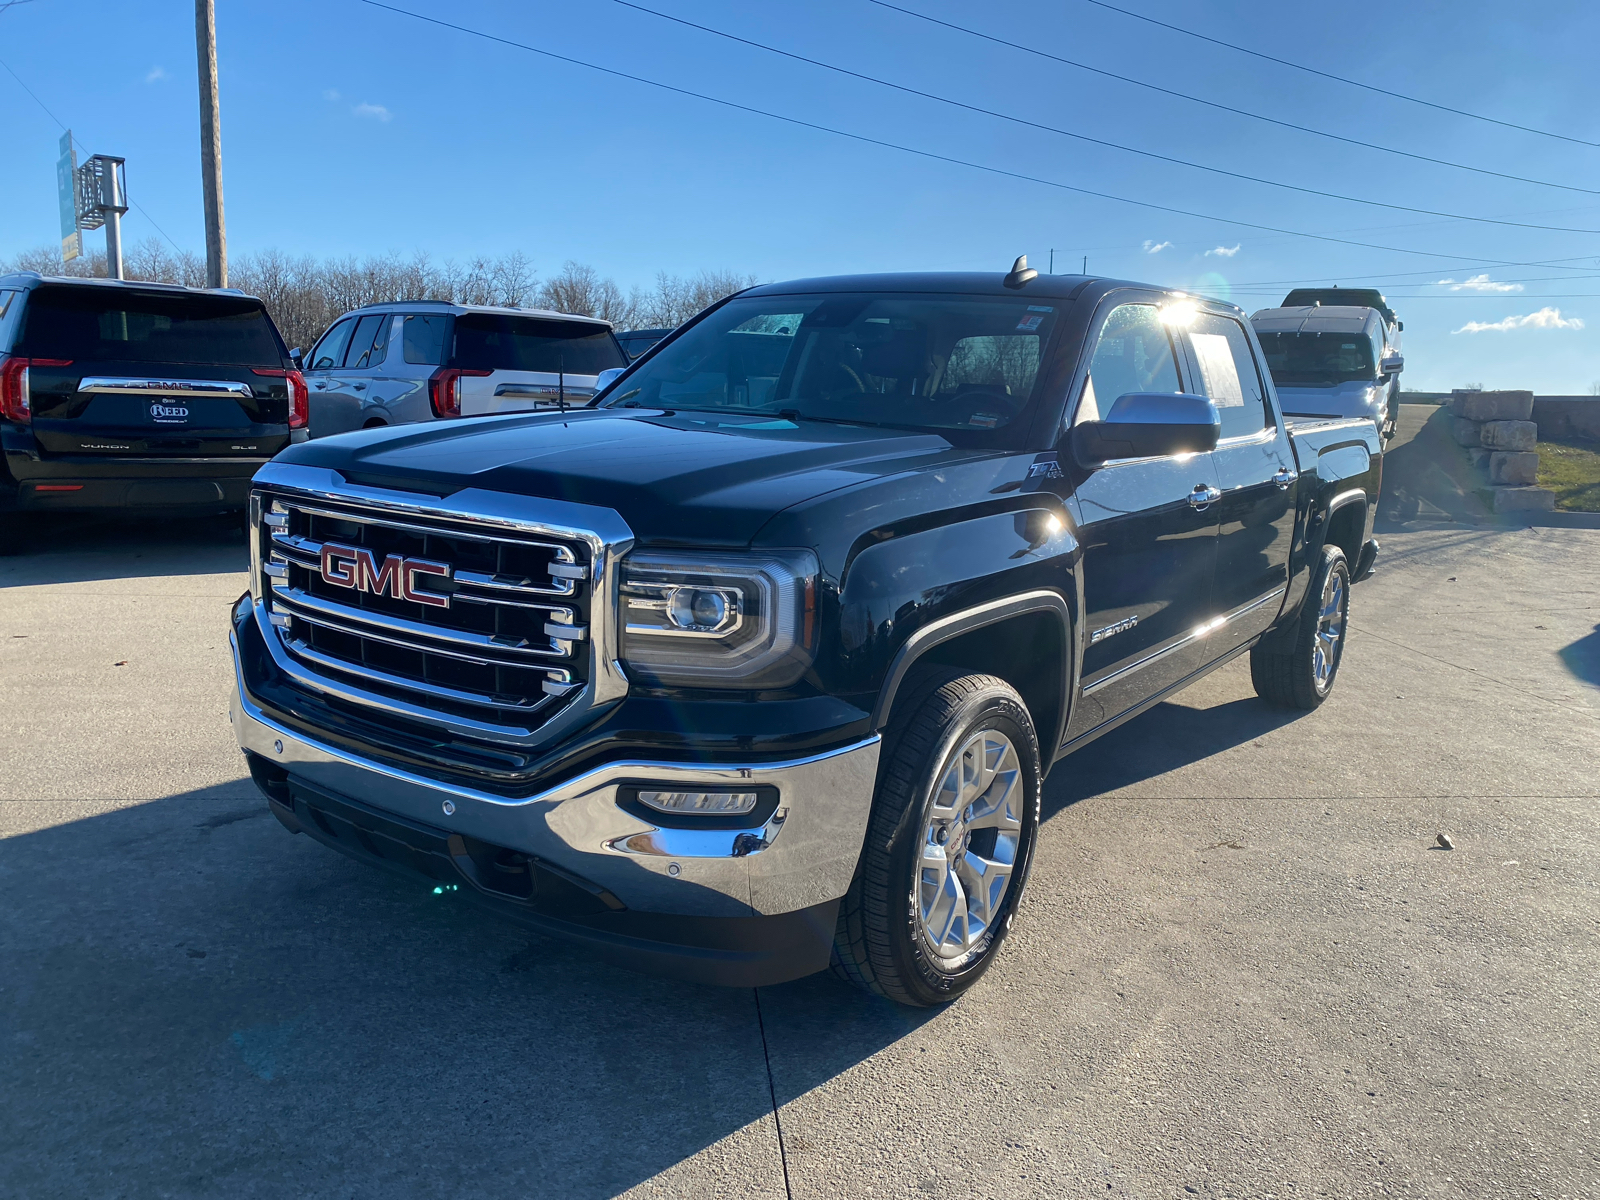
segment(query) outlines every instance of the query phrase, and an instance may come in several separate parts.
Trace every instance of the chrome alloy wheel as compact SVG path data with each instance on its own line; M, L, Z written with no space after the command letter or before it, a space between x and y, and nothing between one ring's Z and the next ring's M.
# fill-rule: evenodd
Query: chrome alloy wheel
M935 787L925 818L917 878L911 897L921 943L942 970L956 970L983 951L1009 891L1021 837L1021 809L1026 800L1026 787L1016 748L1005 734L990 728L973 733L953 756Z
M1313 671L1318 691L1325 691L1330 684L1339 661L1345 622L1344 604L1345 596L1345 582L1341 571L1331 570L1324 585L1313 651Z

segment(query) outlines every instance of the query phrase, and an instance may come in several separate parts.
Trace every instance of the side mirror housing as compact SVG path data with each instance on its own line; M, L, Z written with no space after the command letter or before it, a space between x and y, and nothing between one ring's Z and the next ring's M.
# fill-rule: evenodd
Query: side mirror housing
M1117 399L1104 420L1079 423L1072 430L1073 450L1078 459L1085 464L1125 458L1161 457L1211 451L1220 436L1220 418L1211 399L1187 393L1127 393Z
M595 390L596 399L623 374L627 368L613 367L599 373L596 379Z
M301 347L296 347L289 350L289 355L297 370L305 370L303 359L303 351Z
M1383 375L1391 376L1400 374L1404 368L1404 357L1397 354L1384 357L1381 361L1380 368Z
M1398 332L1404 332L1404 326L1403 321L1397 321L1396 326Z

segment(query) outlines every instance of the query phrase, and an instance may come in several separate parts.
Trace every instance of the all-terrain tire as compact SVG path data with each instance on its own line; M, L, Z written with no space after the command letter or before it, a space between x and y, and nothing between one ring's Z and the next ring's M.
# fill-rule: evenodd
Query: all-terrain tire
M950 1002L970 988L986 971L1013 922L1031 863L1038 827L1042 772L1040 749L1032 718L1017 691L997 677L942 670L908 679L889 726L864 848L852 885L841 903L832 961L835 973L867 990L908 1006L923 1007ZM930 949L920 907L926 886L924 848L936 811L936 789L970 758L970 746L998 746L1002 739L1014 750L1017 772L1009 783L992 785L981 795L1015 816L1015 846L1005 852L998 833L974 854L1011 855L1009 880L1002 901L989 913L982 932L959 957L942 958ZM976 800L962 810L969 817L980 805ZM991 742L981 735L1001 734ZM949 859L966 861L964 852Z
M1289 648L1284 650L1277 642L1262 642L1250 650L1251 680L1258 696L1276 706L1306 710L1315 709L1329 696L1335 682L1348 630L1350 571L1346 556L1340 548L1326 545L1309 585Z

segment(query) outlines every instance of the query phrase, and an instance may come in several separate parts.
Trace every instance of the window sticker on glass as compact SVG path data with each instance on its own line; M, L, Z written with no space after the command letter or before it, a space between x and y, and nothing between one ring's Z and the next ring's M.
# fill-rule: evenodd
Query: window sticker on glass
M1031 312L1050 313L1054 311L1052 306L1029 305L1027 311Z
M1044 319L1042 315L1034 313L1023 317L1015 327L1018 332L1034 332L1038 330Z
M1191 333L1190 340L1194 348L1207 394L1217 408L1244 406L1244 398L1234 359L1226 335Z

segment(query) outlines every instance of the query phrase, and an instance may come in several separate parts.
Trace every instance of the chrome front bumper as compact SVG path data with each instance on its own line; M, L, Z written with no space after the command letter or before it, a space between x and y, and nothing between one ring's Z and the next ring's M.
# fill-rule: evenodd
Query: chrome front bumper
M745 765L663 763L635 760L607 763L529 797L512 798L445 783L306 738L273 720L245 694L236 638L230 633L236 676L230 714L240 746L312 785L412 821L534 855L606 888L630 910L691 916L724 917L785 914L837 899L847 891L861 852L875 784L881 738L877 736L806 758ZM778 808L765 824L756 828L708 830L658 827L617 805L618 787L625 783L675 786L766 785L779 790Z

